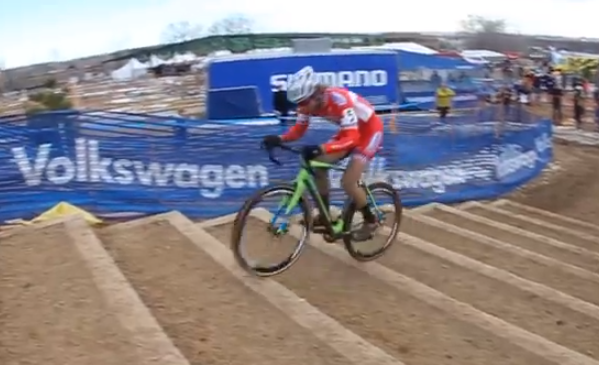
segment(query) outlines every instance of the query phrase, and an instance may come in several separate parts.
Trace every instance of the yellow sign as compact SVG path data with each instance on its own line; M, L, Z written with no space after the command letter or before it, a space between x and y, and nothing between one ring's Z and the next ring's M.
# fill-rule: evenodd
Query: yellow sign
M69 203L65 202L61 202L56 205L48 210L44 212L30 221L26 221L21 219L7 221L7 223L12 224L28 225L30 224L42 222L60 218L71 215L80 215L89 223L93 225L102 223L103 222L92 214L84 210Z

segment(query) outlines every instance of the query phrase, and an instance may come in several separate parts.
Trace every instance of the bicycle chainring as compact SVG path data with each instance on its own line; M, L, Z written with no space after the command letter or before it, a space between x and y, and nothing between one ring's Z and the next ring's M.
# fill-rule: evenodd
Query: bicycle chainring
M338 238L330 235L326 233L323 233L322 236L325 241L329 243L333 243L337 241Z

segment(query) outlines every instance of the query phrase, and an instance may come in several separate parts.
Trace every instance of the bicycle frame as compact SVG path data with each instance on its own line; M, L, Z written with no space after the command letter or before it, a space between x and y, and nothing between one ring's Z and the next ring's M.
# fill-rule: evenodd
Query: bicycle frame
M316 161L309 161L306 167L306 162L302 160L302 166L296 177L293 181L295 185L295 190L291 198L285 199L280 204L276 214L274 214L271 223L274 225L278 217L284 211L284 215L289 215L298 204L304 193L307 189L313 200L317 203L317 207L326 219L326 227L328 232L332 235L340 235L344 229L344 225L342 219L334 223L327 208L326 208L314 181L313 174L310 170L316 168L320 169L345 171L344 167L339 167L328 163ZM277 231L282 231L286 230L288 223L283 221Z

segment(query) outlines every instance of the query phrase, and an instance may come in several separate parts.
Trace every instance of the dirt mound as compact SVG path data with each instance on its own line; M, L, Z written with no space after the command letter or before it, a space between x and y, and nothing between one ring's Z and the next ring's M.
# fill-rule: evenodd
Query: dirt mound
M533 182L507 197L518 202L542 209L592 222L599 220L599 192L599 148L583 146L563 141L555 141L554 146L555 157L553 166L545 172Z

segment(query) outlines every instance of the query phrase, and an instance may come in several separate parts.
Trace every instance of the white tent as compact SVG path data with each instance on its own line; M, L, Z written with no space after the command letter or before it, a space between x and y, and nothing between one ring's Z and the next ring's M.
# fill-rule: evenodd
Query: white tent
M439 53L435 50L413 42L398 42L394 43L386 43L382 45L378 46L356 47L351 47L354 49L374 49L385 50L406 51L415 53L426 54L435 54Z
M280 47L276 48L265 48L251 49L245 52L246 53L250 54L263 53L269 53L278 52L285 53L289 53L293 51L293 49L289 47Z
M232 53L231 51L227 50L217 50L210 53L209 53L208 57L217 57L231 55Z
M187 62L192 62L198 60L198 56L191 52L186 52L186 53L182 55L182 59L183 59Z
M184 54L180 54L176 53L173 57L169 59L166 63L173 64L189 62L193 62L197 59L196 55L190 52L188 52Z
M149 61L149 66L151 67L155 67L161 65L165 63L166 62L155 55L151 55Z
M479 59L481 58L485 60L490 61L505 59L506 57L504 54L497 52L489 50L465 50L461 52L462 57L468 59L470 58L475 59Z
M225 56L232 55L232 52L228 50L218 50L210 53L209 53L207 57L203 58L201 63L204 65L208 63L212 60L216 58Z
M181 55L179 53L175 53L172 57L168 58L165 62L167 64L174 64L179 62L178 59L180 59Z
M124 65L120 68L116 70L111 72L111 77L115 80L123 81L124 80L129 80L145 75L147 72L147 66L136 59L132 58Z

